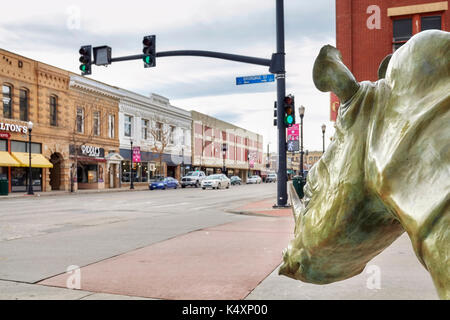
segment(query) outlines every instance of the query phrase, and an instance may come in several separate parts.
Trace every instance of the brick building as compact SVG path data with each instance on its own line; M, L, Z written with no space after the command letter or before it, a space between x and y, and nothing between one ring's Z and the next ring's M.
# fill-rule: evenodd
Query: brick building
M430 29L439 29L449 31L450 19L450 12L448 8L448 1L424 0L336 0L336 40L337 48L342 54L344 64L350 69L358 81L368 80L377 81L377 71L380 63L387 55L392 53L416 33ZM335 95L331 93L331 120L335 121L339 101Z
M32 175L33 191L68 190L72 187L103 188L107 179L104 175L107 151L118 150L119 142L117 132L114 137L109 136L107 125L103 125L102 117L112 116L118 121L118 100L104 92L99 95L100 90L93 90L95 85L85 89L73 85L76 75L64 70L0 49L0 83L2 87L2 109L0 113L0 179L8 179L9 192L26 192L28 184L28 170L29 132L27 128L28 122L33 122L31 151L32 155ZM74 152L79 155L74 158Z
M241 177L246 182L246 176L256 174L261 176L263 169L265 172L265 163L263 163L263 137L256 133L241 128L226 122L195 111L191 111L192 117L192 166L196 169L205 171L207 175L221 172L225 160L226 174L229 176L236 175ZM226 149L224 156L223 149L225 143Z

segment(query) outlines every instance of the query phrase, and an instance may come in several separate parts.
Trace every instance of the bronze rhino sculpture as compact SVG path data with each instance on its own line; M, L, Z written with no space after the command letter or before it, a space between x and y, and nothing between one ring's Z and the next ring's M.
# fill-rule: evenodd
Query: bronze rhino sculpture
M366 81L358 83L352 74L342 62L340 52L332 46L324 46L316 59L313 70L313 80L318 90L334 92L343 103L339 109L334 138L321 159L310 171L304 191L305 197L300 201L293 185L288 186L295 219L294 237L283 254L283 263L279 270L280 274L303 281L318 284L325 284L349 278L361 273L369 261L380 253L404 232L408 233L417 257L431 275L441 299L450 299L450 69L450 32L431 30L417 34L381 64L379 71L380 80L374 83Z

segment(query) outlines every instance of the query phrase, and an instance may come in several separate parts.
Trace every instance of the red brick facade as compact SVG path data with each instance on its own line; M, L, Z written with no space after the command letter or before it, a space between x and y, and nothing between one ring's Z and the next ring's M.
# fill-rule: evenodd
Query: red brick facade
M431 0L336 0L336 41L337 47L342 54L344 63L352 72L358 81L370 80L376 82L378 66L385 56L393 52L393 20L411 18L412 22L412 35L422 31L421 18L427 16L441 16L441 29L449 32L450 18L450 12L448 8L448 1ZM332 110L334 101L332 97L330 105ZM333 121L333 114L330 115Z

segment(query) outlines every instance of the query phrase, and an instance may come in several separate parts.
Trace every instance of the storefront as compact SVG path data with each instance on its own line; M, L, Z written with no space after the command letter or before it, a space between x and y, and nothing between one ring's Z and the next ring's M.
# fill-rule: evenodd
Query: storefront
M105 166L106 162L104 149L96 146L86 145L76 146L70 145L69 149L70 157L75 167L76 165L76 173L75 180L77 185L77 189L105 189Z
M29 143L24 141L11 140L11 134L7 132L0 132L0 179L4 180L8 180L9 188L9 192L27 192L29 181L30 164ZM31 170L33 191L43 191L44 174L46 174L45 170L54 167L42 154L42 143L31 142Z

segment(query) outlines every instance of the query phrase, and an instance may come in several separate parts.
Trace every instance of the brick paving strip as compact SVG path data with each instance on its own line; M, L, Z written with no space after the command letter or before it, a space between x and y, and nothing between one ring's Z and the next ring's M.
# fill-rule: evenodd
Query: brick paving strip
M243 299L281 263L283 250L293 236L293 218L281 217L249 217L249 219L199 230L98 262L81 268L81 290L114 294L164 299L192 299L196 300L223 299L237 300ZM38 283L47 286L65 287L69 274L61 274Z

